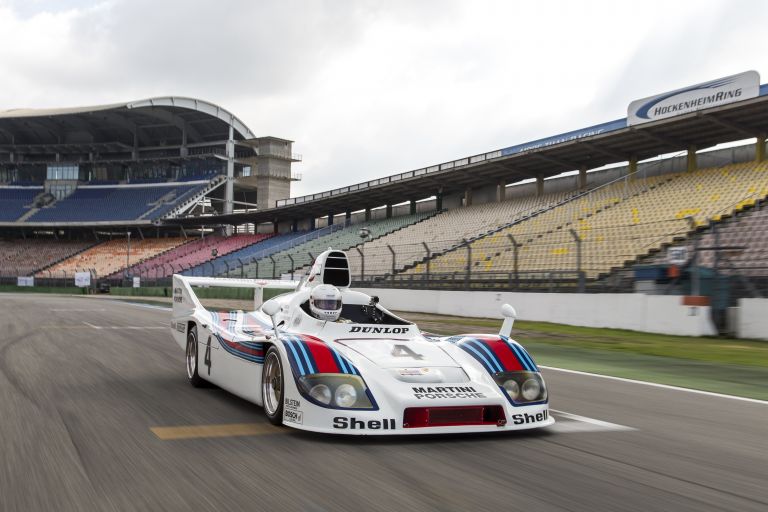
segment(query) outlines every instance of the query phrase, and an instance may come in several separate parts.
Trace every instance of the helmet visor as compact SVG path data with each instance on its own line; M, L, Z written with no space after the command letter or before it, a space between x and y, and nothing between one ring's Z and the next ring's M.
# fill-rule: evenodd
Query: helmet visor
M313 303L317 309L329 311L333 311L341 309L342 305L341 300L327 299L314 299Z

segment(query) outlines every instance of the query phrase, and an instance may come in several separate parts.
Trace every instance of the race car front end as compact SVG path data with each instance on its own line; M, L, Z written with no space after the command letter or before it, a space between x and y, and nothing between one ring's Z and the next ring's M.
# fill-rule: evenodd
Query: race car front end
M455 354L442 360L426 357L416 366L412 364L400 366L376 364L348 345L327 343L310 336L292 336L284 343L291 368L291 376L286 375L284 421L287 426L319 432L358 435L404 435L494 432L528 429L546 426L555 422L549 414L546 387L537 368L532 372L523 367L510 367L508 371L489 373L480 365L462 355L461 348L449 343L430 344L436 349ZM386 346L387 340L375 340Z

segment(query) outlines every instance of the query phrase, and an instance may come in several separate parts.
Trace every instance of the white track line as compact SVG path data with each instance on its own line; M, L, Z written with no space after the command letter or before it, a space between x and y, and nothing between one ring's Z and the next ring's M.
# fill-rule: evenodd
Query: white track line
M592 418L552 409L550 411L563 418L593 425L601 429L619 431L632 431L637 429L627 426L604 421Z
M540 368L567 373L594 377L615 380L629 383L638 384L654 387L705 395L760 404L764 405L768 405L768 401L724 394L694 389L643 381L592 373L548 366L539 365Z
M149 326L97 326L88 322L83 321L84 324L94 329L100 330L104 329L117 330L164 330L169 329L169 327Z
M49 311L56 312L103 312L107 310L103 309L52 309Z
M169 311L173 308L170 307L162 306L149 304L145 304L126 301L120 300L115 300L117 301L128 305L145 308L158 310Z

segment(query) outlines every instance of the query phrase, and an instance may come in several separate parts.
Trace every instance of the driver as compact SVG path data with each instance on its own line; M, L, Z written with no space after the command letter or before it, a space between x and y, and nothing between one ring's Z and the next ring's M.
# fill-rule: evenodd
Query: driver
M323 284L313 288L310 294L309 304L310 310L313 316L318 319L327 321L336 322L340 317L342 309L342 297L341 293L335 286Z

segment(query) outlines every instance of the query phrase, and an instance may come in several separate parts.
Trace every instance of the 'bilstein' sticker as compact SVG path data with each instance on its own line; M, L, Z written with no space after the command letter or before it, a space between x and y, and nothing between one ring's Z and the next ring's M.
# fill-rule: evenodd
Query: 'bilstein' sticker
M300 401L295 399L285 398L284 401L284 413L283 415L284 421L293 423L298 424L303 424L303 413L300 409Z

